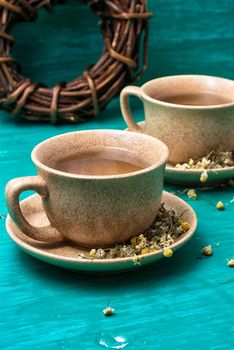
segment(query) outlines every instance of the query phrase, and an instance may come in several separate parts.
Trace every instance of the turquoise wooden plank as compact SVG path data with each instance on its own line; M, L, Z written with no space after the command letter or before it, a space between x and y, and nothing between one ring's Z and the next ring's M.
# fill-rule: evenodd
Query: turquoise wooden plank
M126 339L126 349L171 349L186 350L191 349L232 350L234 346L233 296L234 270L226 266L226 259L234 256L234 193L233 188L219 188L199 193L199 200L189 202L197 212L199 223L197 232L193 239L170 259L165 259L142 270L123 275L107 276L87 276L61 270L33 259L22 252L10 241L5 230L5 218L0 219L0 301L0 348L9 350L26 349L101 349L100 341L114 344L110 337L121 336ZM230 0L189 0L185 1L173 0L151 0L148 7L155 12L155 17L151 20L149 68L142 81L158 76L173 74L198 73L222 76L233 79L234 36L233 29L233 19L234 3ZM99 57L101 41L95 18L84 5L73 2L68 6L57 6L53 16L41 11L37 23L21 23L14 30L16 41L14 56L23 64L23 73L52 86L58 81L71 79L82 71L88 63L94 62ZM27 123L13 120L6 112L0 114L0 213L7 214L3 193L6 182L13 177L36 174L30 159L31 149L42 140L60 133L75 130L101 128L124 128L119 107L119 100L115 99L99 117L86 124L57 126ZM102 311L110 297L117 314L111 318L104 318ZM214 255L207 259L197 259L203 246L213 244ZM133 108L137 120L143 119L141 104L133 100ZM226 204L226 210L222 212L216 210L215 205L220 199ZM174 191L182 188L166 185L167 190ZM186 195L180 195L187 201Z

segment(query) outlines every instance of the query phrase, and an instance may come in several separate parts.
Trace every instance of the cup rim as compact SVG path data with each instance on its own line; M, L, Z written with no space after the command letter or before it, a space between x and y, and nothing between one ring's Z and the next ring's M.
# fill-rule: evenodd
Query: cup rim
M148 101L153 103L157 102L157 104L167 107L171 107L179 109L205 110L209 109L209 110L213 109L224 108L234 106L234 101L229 103L220 104L208 105L198 105L200 106L192 105L187 105L171 103L159 100L159 99L151 97L144 91L144 89L153 83L157 81L167 80L175 78L183 78L185 77L190 78L194 78L203 77L210 79L210 78L229 82L233 82L234 85L234 81L230 79L220 77L207 75L191 74L185 74L183 75L175 75L165 76L154 79L148 81L144 84L142 85L141 90L143 98Z
M49 138L41 142L34 147L31 153L31 158L34 164L39 168L51 174L55 174L63 177L76 179L97 180L108 180L126 178L143 174L160 167L161 165L166 164L169 156L169 150L165 143L164 143L158 139L151 136L136 132L132 132L124 130L108 129L96 129L92 130L86 130L76 131L60 134ZM136 134L139 138L151 139L152 142L156 143L161 146L164 150L162 155L160 155L159 160L152 165L149 166L137 171L128 173L112 175L87 175L75 174L62 171L53 168L44 164L39 160L37 158L37 153L41 147L43 147L48 141L55 140L61 138L65 135L74 134L79 134L81 133L86 133L93 134L100 133L123 134Z

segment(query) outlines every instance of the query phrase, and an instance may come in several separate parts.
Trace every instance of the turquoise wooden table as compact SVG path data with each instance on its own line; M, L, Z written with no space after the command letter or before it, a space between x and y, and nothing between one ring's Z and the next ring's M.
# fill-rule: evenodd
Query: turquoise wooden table
M41 124L35 125L12 119L7 113L0 112L0 184L1 188L0 209L1 214L0 225L0 274L1 278L0 293L0 348L5 350L30 349L88 349L115 348L161 350L215 349L234 350L234 269L227 267L226 260L234 256L234 187L212 189L200 192L198 201L189 201L186 195L181 195L196 211L199 222L197 231L193 239L169 259L164 259L141 270L126 274L109 276L88 276L65 271L38 261L23 253L9 239L5 229L5 216L7 212L3 194L6 181L15 177L36 174L30 158L31 149L39 142L56 134L76 130L102 128L125 128L124 122L121 118L118 99L115 99L100 116L87 124L77 125L54 126ZM155 17L151 20L149 68L143 80L162 75L194 73L208 74L234 78L234 33L233 20L234 2L230 0L187 0L151 0L148 7L155 12ZM43 81L52 86L58 81L71 79L83 70L87 63L95 62L100 54L102 40L96 26L96 18L84 5L74 2L69 6L58 6L52 16L42 11L36 24L26 23L17 26L14 33L16 40L14 55L22 64L24 73L32 77L34 81ZM202 248L208 244L213 244L214 256L204 259L197 259ZM110 297L110 305L116 309L116 315L106 319L102 312ZM143 119L141 105L134 101L133 105L136 119ZM225 211L218 211L214 206L219 199L223 201L226 207ZM164 186L167 190L176 191L184 188Z

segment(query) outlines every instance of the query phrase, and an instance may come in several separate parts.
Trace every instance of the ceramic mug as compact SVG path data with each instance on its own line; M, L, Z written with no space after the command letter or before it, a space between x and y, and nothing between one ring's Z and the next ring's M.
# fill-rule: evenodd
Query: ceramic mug
M38 175L18 178L11 180L6 186L6 197L10 215L18 227L27 235L36 240L43 241L59 241L66 239L87 247L106 247L129 239L134 235L144 232L154 220L159 207L163 188L164 171L166 162L168 158L168 148L161 141L146 135L115 130L90 130L63 134L49 139L36 146L32 152L32 160L38 170ZM115 148L130 152L147 164L144 168L135 172L116 175L95 176L74 174L61 171L54 168L57 161L62 158L81 152L94 152L110 148ZM44 210L51 225L44 227L36 227L27 222L20 209L19 194L26 190L35 190L41 197Z
M128 86L123 89L121 93L121 107L122 113L130 131L143 132L147 134L158 138L168 146L169 150L169 162L173 164L187 162L190 158L197 159L208 154L211 150L216 150L222 147L226 151L232 151L234 148L234 81L222 78L199 75L183 75L179 76L174 76L164 77L152 80L146 83L141 87ZM223 100L229 102L212 105L190 105L170 103L160 100L163 96L203 94L208 93L220 96ZM136 96L141 99L144 105L145 119L144 131L134 120L129 105L128 96Z

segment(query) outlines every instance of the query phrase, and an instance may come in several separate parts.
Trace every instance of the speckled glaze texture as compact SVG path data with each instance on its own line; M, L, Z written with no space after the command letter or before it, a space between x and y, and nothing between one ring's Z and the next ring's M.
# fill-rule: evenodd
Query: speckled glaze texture
M109 246L128 239L132 236L141 233L151 224L155 217L160 203L162 192L165 166L168 156L168 149L161 141L146 135L124 131L110 130L94 130L63 134L47 140L36 146L32 153L32 159L38 170L38 176L14 179L7 184L6 193L9 211L16 224L31 238L42 241L60 241L65 238L80 245L92 247ZM91 176L66 173L53 169L54 165L59 158L81 151L97 151L105 147L120 148L132 152L150 165L139 171L133 173L110 176ZM49 226L39 228L29 224L21 213L18 201L19 193L27 189L34 189L41 195L43 206L50 223Z
M137 131L141 131L140 127L133 120L128 103L128 96L133 95L137 96L143 101L146 121L145 130L147 134L158 138L164 142L169 147L169 162L173 164L188 161L190 158L197 159L205 155L212 150L222 147L224 149L230 151L234 149L234 82L231 80L209 76L193 75L182 75L159 78L148 82L140 88L136 87L128 87L124 88L121 94L121 107L123 116L130 130ZM214 93L230 99L230 103L221 105L205 106L189 106L169 103L158 100L160 96L181 94L186 93L196 93L198 92L205 92Z

